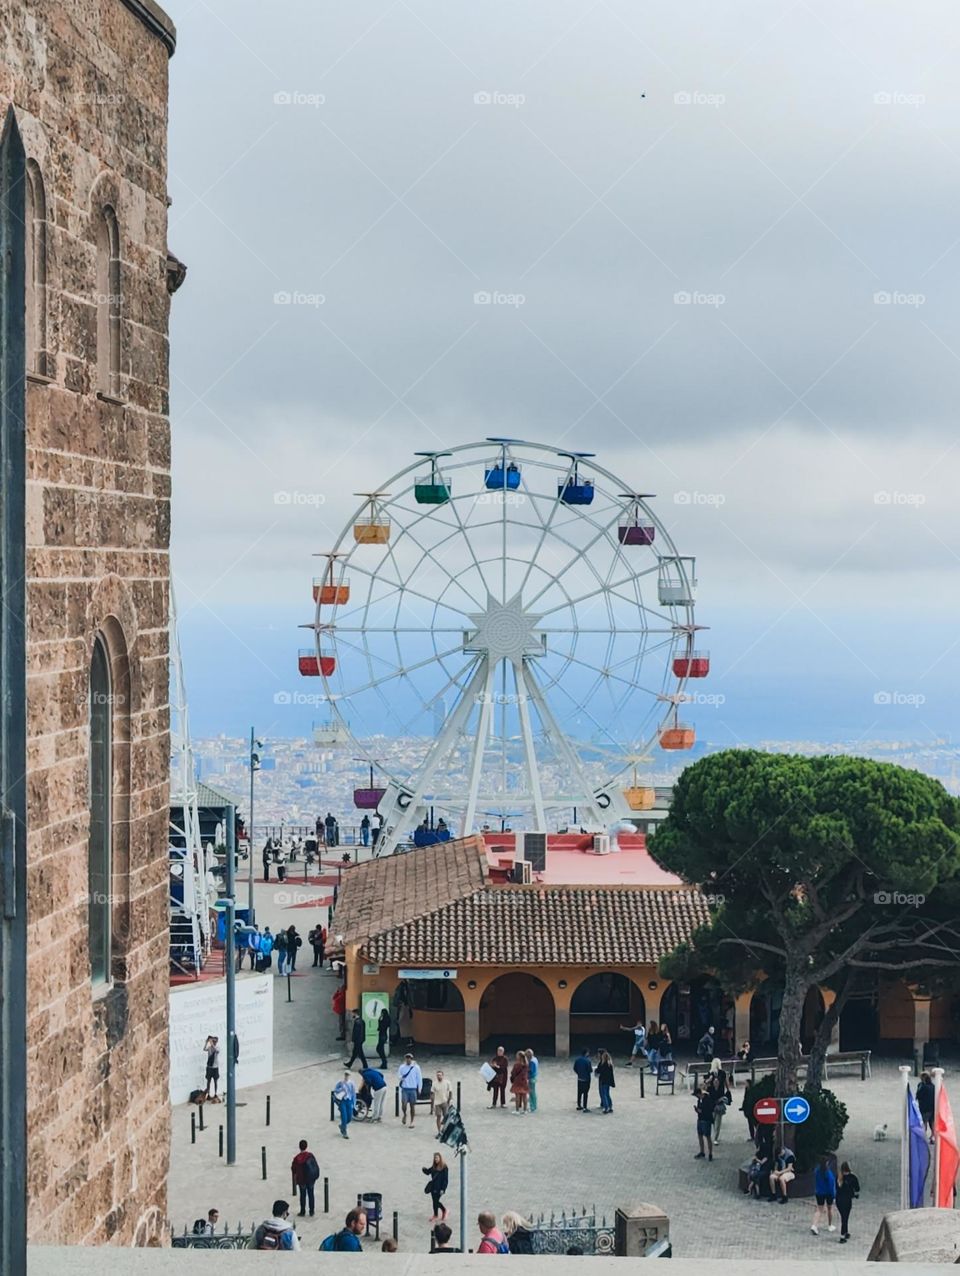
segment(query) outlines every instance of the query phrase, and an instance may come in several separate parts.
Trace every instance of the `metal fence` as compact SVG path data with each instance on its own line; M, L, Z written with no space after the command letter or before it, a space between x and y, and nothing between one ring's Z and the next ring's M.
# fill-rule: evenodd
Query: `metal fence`
M233 1250L250 1249L257 1224L251 1223L248 1230L244 1230L243 1225L238 1223L234 1229L225 1224L222 1232L212 1234L196 1234L184 1227L183 1234L177 1235L171 1224L170 1228L171 1244L173 1248L213 1250Z
M605 1215L598 1218L595 1208L591 1214L584 1209L579 1213L551 1213L549 1220L542 1214L530 1218L534 1225L531 1234L532 1249L534 1254L566 1255L571 1248L592 1256L613 1256L615 1252L615 1227L613 1223L608 1224Z

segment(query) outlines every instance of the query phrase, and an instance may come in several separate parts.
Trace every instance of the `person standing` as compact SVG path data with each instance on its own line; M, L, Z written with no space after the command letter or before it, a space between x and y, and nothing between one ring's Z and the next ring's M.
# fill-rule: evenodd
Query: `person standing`
M521 1115L526 1111L529 1093L529 1071L526 1053L522 1050L517 1052L510 1074L511 1092L514 1098L515 1114Z
M341 1041L345 1040L346 996L346 987L342 982L335 990L331 998L331 1009L338 1019L339 1034L336 1040Z
M706 1155L710 1162L713 1158L713 1145L712 1141L714 1112L716 1103L716 1095L711 1085L705 1085L696 1091L696 1112L697 1120L696 1125L699 1144L699 1150L694 1159L703 1159Z
M860 1183L858 1177L852 1172L848 1162L844 1160L841 1164L836 1186L836 1203L841 1225L840 1243L845 1243L850 1239L849 1230L849 1220L853 1201L859 1197L860 1189Z
M255 1230L253 1248L262 1251L299 1251L300 1245L295 1229L288 1221L290 1204L284 1200L276 1200L273 1204L272 1215L263 1221Z
M302 940L294 924L287 929L287 959L288 971L292 974L296 969L297 950L302 946Z
M431 1166L423 1168L422 1172L430 1178L425 1187L425 1192L431 1196L433 1207L433 1213L429 1221L433 1223L446 1220L447 1214L447 1209L442 1203L442 1197L448 1189L449 1179L448 1168L440 1152L434 1154Z
M287 932L282 929L277 933L274 948L277 958L277 976L282 977L286 972L286 966L288 958L288 939Z
M326 1237L321 1243L320 1250L327 1252L333 1251L340 1252L362 1252L361 1236L365 1234L367 1225L367 1216L365 1211L359 1208L354 1208L349 1211L345 1218L345 1225L343 1229Z
M211 1035L206 1040L204 1047L206 1058L205 1066L206 1098L213 1102L219 1102L218 1092L220 1051L217 1036Z
M269 882L270 878L269 873L270 859L270 855L272 847L272 843L269 837L265 843L262 850L262 856L263 878L264 882Z
M439 1223L434 1227L432 1235L434 1243L431 1253L459 1253L463 1252L459 1248L451 1246L449 1243L452 1237L452 1230L444 1223Z
M600 1054L598 1063L595 1070L598 1081L600 1104L602 1114L609 1114L613 1112L613 1105L611 1092L615 1085L614 1067L611 1056L604 1049Z
M710 1083L713 1088L715 1100L713 1123L713 1145L719 1145L723 1118L732 1102L732 1098L726 1073L724 1069L718 1068L710 1078Z
M715 1043L715 1030L713 1026L709 1026L698 1042L696 1049L696 1055L704 1064L711 1064L714 1055Z
M332 847L336 846L335 833L336 822L331 812L329 810L324 820L325 843L328 847Z
M672 1061L673 1057L673 1047L672 1036L670 1032L669 1027L666 1023L661 1023L660 1028L659 1061Z
M402 1124L407 1125L408 1108L410 1119L410 1129L414 1127L416 1108L416 1104L422 1088L422 1072L411 1053L407 1053L398 1071L398 1082L400 1090L402 1113Z
M573 1069L577 1077L577 1110L585 1112L589 1111L589 1094L593 1072L590 1050L585 1047L580 1056L574 1061Z
M533 1255L533 1240L534 1224L515 1211L507 1211L502 1218L502 1230L507 1242L510 1254Z
M490 1062L490 1066L494 1071L495 1075L488 1084L488 1089L492 1090L492 1099L491 1108L496 1108L498 1096L501 1108L505 1107L505 1094L509 1071L509 1063L503 1046L499 1046Z
M930 1143L934 1143L935 1086L928 1071L923 1071L916 1089L916 1100L925 1131L929 1132Z
M382 1072L372 1067L367 1067L361 1071L361 1076L364 1083L364 1088L369 1091L369 1112L368 1119L379 1123L382 1119L382 1112L386 1095L386 1082Z
M370 840L371 821L368 814L365 814L361 820L360 827L361 842L364 847L369 846Z
M495 1215L490 1211L482 1211L478 1216L478 1227L481 1233L481 1240L477 1248L477 1254L504 1254L510 1252L508 1243L502 1232L497 1228Z
M645 1055L646 1030L641 1017L632 1028L624 1025L620 1025L620 1031L633 1032L633 1044L630 1057L627 1062L627 1066L633 1066L635 1059L639 1056L642 1060Z
M314 958L313 961L313 967L323 968L325 947L324 946L324 933L323 928L319 923L308 933L308 940L312 946Z
M388 1008L384 1007L379 1014L377 1026L377 1050L379 1057L380 1066L385 1069L388 1065L387 1054L388 1050L391 1022L390 1012Z
M320 1176L320 1168L313 1153L308 1150L308 1142L302 1138L299 1142L299 1149L291 1164L292 1190L299 1193L299 1216L303 1218L309 1205L309 1216L315 1216L315 1185Z
M529 1101L529 1111L536 1114L538 1101L537 1096L537 1082L539 1070L539 1061L532 1049L528 1048L525 1053L527 1057L528 1063Z
M352 1050L351 1056L346 1062L348 1068L352 1066L358 1058L362 1069L368 1066L364 1051L364 1047L366 1036L366 1029L361 1010L358 1008L353 1011L353 1021L351 1030Z
M836 1194L836 1177L826 1157L820 1158L815 1171L814 1185L816 1205L810 1231L818 1236L821 1219L825 1217L829 1232L835 1232L832 1215Z
M453 1091L451 1083L445 1076L442 1070L437 1070L433 1087L434 1104L433 1109L436 1120L437 1131L440 1132L444 1121L453 1101Z
M354 1114L356 1098L356 1088L352 1079L352 1075L348 1069L334 1090L334 1098L339 1107L340 1117L340 1135L345 1139L349 1138L347 1128L352 1120Z
M650 1075L656 1075L659 1059L659 1052L661 1041L661 1035L657 1023L651 1019L646 1036L647 1056Z

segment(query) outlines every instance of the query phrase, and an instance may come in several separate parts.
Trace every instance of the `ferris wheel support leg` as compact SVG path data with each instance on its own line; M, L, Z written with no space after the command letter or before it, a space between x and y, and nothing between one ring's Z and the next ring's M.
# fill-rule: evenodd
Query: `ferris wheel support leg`
M419 773L416 786L406 807L402 809L395 803L394 808L384 817L385 832L378 845L378 854L383 855L391 854L410 827L424 795L441 763L466 723L487 677L486 661L478 661L477 666L468 682L458 703L445 722L442 730L426 759ZM395 810L396 818L391 829L390 822Z
M469 836L474 829L478 796L484 756L492 711L494 667L486 657L482 663L484 674L484 688L481 701L476 745L471 764L467 807L464 816L461 831L463 837Z
M592 788L566 736L559 727L537 682L532 669L525 665L524 680L545 730L549 732L553 745L562 756L583 796L576 804L579 809L586 811L597 829L606 829L608 820L596 802Z
M533 800L537 831L547 831L546 819L539 773L536 758L535 745L531 726L528 701L531 693L527 683L522 661L514 663L514 674L518 700L517 702L527 768Z

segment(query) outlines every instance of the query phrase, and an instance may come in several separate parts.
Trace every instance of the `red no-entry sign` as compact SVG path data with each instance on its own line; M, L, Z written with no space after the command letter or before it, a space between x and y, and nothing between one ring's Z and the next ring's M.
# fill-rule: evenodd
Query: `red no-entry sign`
M756 1122L762 1124L775 1124L780 1120L781 1108L780 1100L772 1098L758 1100L754 1105L753 1114Z

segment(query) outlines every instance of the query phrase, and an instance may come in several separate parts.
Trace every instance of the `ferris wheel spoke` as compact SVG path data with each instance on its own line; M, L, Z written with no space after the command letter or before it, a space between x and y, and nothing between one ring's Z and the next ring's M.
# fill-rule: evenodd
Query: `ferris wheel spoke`
M477 799L489 731L493 697L492 693L494 668L486 658L483 662L483 688L477 733L469 774L467 801L462 828L462 836L467 836L473 827L476 814Z
M456 585L472 602L481 611L487 600L479 601L472 590L468 589L461 578L455 574L435 556L434 551L425 546L410 532L409 528L404 528L402 534L408 537L421 552L423 556L431 561L437 569ZM445 544L452 538L446 538L441 544ZM485 578L481 575L481 580L485 583Z
M594 792L566 735L560 728L539 685L535 672L528 664L524 670L524 680L546 735L555 751L561 756L575 786L578 786L583 795L578 805L585 807L591 811L598 825L603 827L604 821L594 796Z
M385 581L374 572L356 563L351 563L350 568L351 572L357 571L372 581L387 584L391 587L382 597L376 600L377 604L384 603L395 593L401 596L408 595L421 600L432 607L437 605L437 599L418 590L403 581ZM450 602L442 604L452 611L458 612L466 617L467 612L457 604ZM358 610L363 612L363 608L352 609L343 613L347 619L352 618Z
M530 718L529 707L530 691L522 662L514 662L513 667L520 724L527 770L530 781L537 831L546 831L546 821L542 788L537 760L535 743Z
M562 577L576 564L583 561L589 562L587 556L590 550L606 536L614 525L618 525L624 514L623 508L618 507L609 523L604 524L593 539L580 549L575 551L571 559L554 575ZM529 600L527 605L532 607L546 591L550 587L551 581ZM611 570L617 561L615 557L611 565Z
M601 586L587 593L549 607L538 613L542 618L550 615L566 607L574 607L597 598L602 592L613 592L637 579L633 574L609 585ZM637 606L637 600L624 598L623 601L629 602L631 606ZM644 611L652 610L643 606Z
M518 593L522 596L531 572L543 547L557 512L562 503L559 494L559 483L558 492L551 505L550 513L547 519L543 519L535 499L531 500L533 507L541 526L540 536L535 549L531 555L526 571L521 581ZM576 462L572 459L562 479L564 486L572 476Z
M390 667L392 671L370 681L359 687L354 687L343 693L347 696L355 696L397 678L408 676L412 672L418 669L427 667L458 652L462 652L462 646L458 645L443 652L439 656L433 653L423 659L412 664L400 666L394 666L392 661L375 653L369 653L372 658ZM359 652L365 650L348 642L345 646Z

